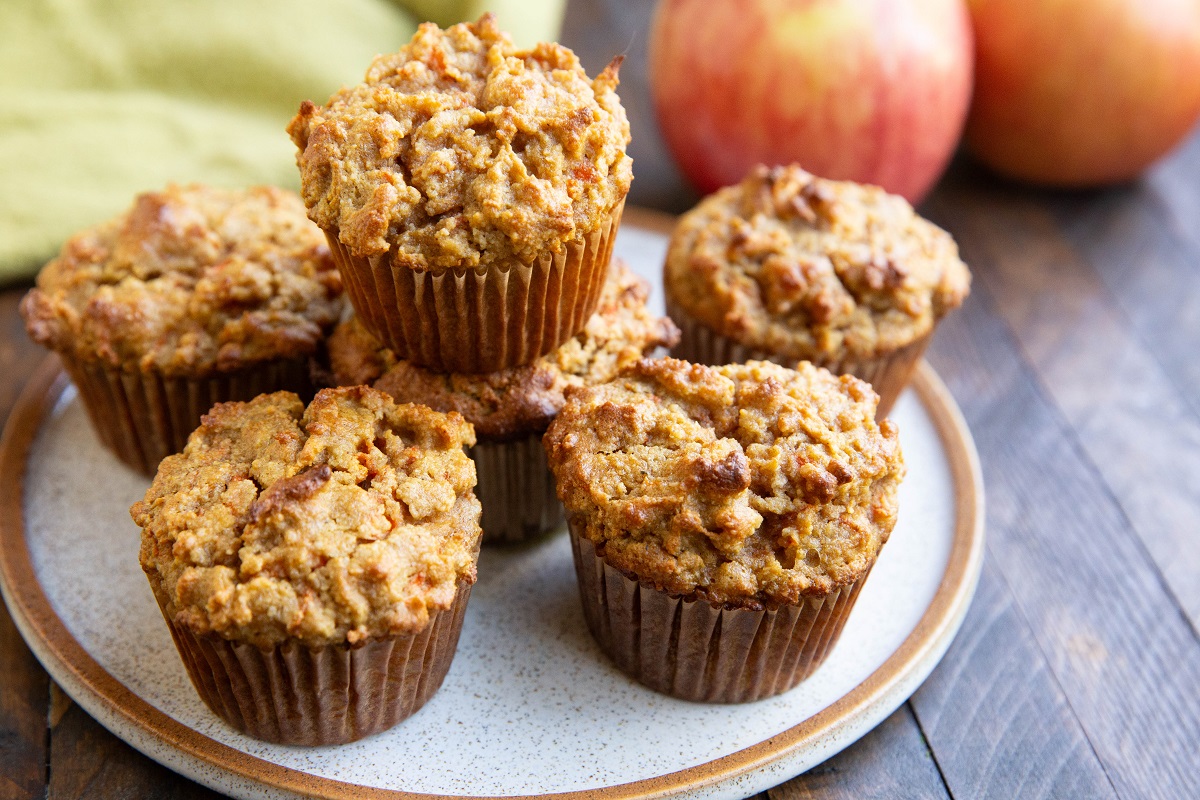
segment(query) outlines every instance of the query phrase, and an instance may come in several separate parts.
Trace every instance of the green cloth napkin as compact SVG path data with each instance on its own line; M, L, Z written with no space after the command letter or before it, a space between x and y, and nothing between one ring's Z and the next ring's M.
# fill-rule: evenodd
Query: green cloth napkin
M0 284L33 275L72 232L112 217L130 205L134 194L176 181L239 187L263 182L298 189L294 146L283 129L305 98L323 103L336 88L360 80L374 55L395 51L408 40L421 18L445 24L475 18L490 7L522 46L558 37L564 0L413 0L403 3L375 0L0 0Z

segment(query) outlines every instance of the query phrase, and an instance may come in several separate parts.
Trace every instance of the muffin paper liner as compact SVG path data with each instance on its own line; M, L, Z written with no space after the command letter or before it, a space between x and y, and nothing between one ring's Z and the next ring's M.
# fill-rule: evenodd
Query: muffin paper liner
M250 400L262 393L287 390L295 392L305 399L311 399L312 388L306 359L279 360L205 378L172 377L154 373L129 372L96 362L76 358L68 354L60 354L64 367L76 386L96 433L103 444L129 466L145 474L153 475L162 459L183 449L191 432L199 425L201 417L217 402Z
M908 384L932 337L932 331L900 348L871 358L855 359L800 359L746 346L717 332L691 316L668 297L666 304L668 315L682 331L679 343L670 353L674 357L709 365L719 365L765 359L792 368L799 360L808 360L837 374L851 374L870 383L880 398L876 414L880 420L889 413L899 395Z
M514 543L535 538L559 527L564 519L563 508L556 495L553 476L548 468L542 441L543 432L539 431L527 437L505 442L479 442L467 452L476 463L478 482L474 490L482 505L483 542L488 543Z
M571 542L586 622L596 641L621 670L653 690L687 700L718 703L738 703L763 699L791 689L813 673L822 664L836 642L870 570L853 583L821 596L803 598L803 604L771 610L714 607L707 600L677 597L635 581L597 555L594 544L571 526Z
M357 646L335 645L314 648L288 641L266 651L247 643L229 641L215 634L196 635L168 618L162 591L151 576L151 584L192 683L206 705L235 729L251 737L282 744L312 746L348 743L391 728L420 709L440 687L450 667L456 649L471 588L470 584L460 584L453 605L447 610L434 612L429 624L418 633L370 639Z
M613 244L624 206L623 200L595 231L566 246L561 253L543 255L530 265L520 263L477 269L416 270L393 262L391 253L369 258L356 257L339 241L337 230L325 231L352 305L368 331L400 357L439 372L485 373L526 364L551 351L582 329L596 307L611 257Z

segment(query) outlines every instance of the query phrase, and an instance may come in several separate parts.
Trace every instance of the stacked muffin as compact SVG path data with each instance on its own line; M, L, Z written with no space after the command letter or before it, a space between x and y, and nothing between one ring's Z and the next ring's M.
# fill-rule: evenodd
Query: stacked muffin
M363 83L338 91L323 108L306 102L288 129L299 150L302 194L310 216L327 234L356 315L334 338L334 376L343 385L371 381L398 399L463 413L476 427L481 441L471 452L478 465L485 536L491 540L518 540L554 529L561 520L539 439L561 404L564 386L608 380L621 365L677 338L669 323L651 318L645 310L646 289L624 270L608 278L613 241L631 179L628 121L616 93L618 61L590 80L571 51L554 43L519 50L487 14L477 22L445 29L426 24L400 52L375 59Z
M439 411L457 411L475 426L478 442L468 451L479 472L476 492L483 505L482 524L485 542L520 542L559 528L563 520L562 507L556 496L553 478L546 465L541 436L564 404L569 387L596 385L612 379L619 371L660 346L669 347L678 341L678 332L670 320L652 315L646 305L649 286L618 261L612 266L596 311L584 328L559 347L530 364L482 374L441 374L399 358L373 338L356 315L336 327L327 344L333 381L341 385L370 384L401 402L421 403Z
M618 60L590 80L571 51L553 43L521 51L487 14L477 22L443 30L426 23L400 52L375 59L363 83L338 91L323 108L306 102L287 130L298 147L303 196L311 218L325 231L347 284L351 301L365 328L399 357L440 372L484 373L532 362L580 331L596 307L631 177L628 122L616 94Z

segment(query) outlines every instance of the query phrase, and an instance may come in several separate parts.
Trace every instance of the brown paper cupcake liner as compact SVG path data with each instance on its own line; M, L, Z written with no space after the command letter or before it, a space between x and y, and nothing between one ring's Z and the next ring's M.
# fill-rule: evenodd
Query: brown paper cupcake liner
M417 634L370 639L357 646L334 645L313 648L291 641L267 650L211 634L198 636L168 619L159 587L154 592L189 676L202 700L212 711L237 730L252 737L281 744L312 746L348 743L391 728L420 709L440 687L450 667L456 649L471 588L461 583L452 608L434 613L429 624Z
M880 420L889 413L899 395L908 384L932 337L932 331L908 344L891 352L864 359L806 359L837 374L851 374L870 383L880 398L876 415ZM765 359L791 368L801 359L746 346L717 332L694 318L668 298L666 302L668 316L680 327L681 335L679 343L670 353L674 357L709 365L719 365Z
M391 253L369 258L354 257L338 239L337 231L325 231L352 305L368 331L398 356L439 372L486 373L529 363L556 348L583 328L596 307L612 255L612 248L624 206L623 200L598 229L565 247L561 253L544 255L533 263L482 269L415 270L392 262Z
M183 449L191 432L198 426L202 415L218 402L252 399L261 393L290 390L308 399L312 395L307 359L294 359L271 362L206 378L171 377L153 373L129 372L96 362L76 358L68 354L60 354L64 367L78 390L93 426L102 444L132 468L152 476L162 459Z
M870 570L854 583L822 596L805 598L802 604L766 610L715 607L705 600L681 598L639 583L602 560L592 542L571 529L572 547L586 623L597 642L621 670L653 690L693 702L736 703L759 700L789 690L811 675L823 662L835 644Z
M478 482L474 490L483 507L481 523L484 543L515 543L535 538L559 527L565 518L563 508L556 495L553 476L548 467L542 443L542 431L527 437L507 442L479 442L468 451L476 465Z

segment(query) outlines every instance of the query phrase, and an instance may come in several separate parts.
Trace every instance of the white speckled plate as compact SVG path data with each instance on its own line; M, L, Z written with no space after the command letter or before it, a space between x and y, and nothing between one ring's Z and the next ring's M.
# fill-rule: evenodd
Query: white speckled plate
M72 389L52 361L32 381L5 431L0 492L0 577L10 612L36 655L67 693L110 730L147 755L213 788L241 797L410 797L414 795L517 796L556 794L606 798L743 797L781 783L846 747L897 708L932 670L958 629L974 589L983 553L982 488L973 444L950 396L927 365L893 410L909 469L900 496L901 518L830 657L814 677L780 697L738 707L694 704L657 695L618 672L602 655L583 625L567 539L562 533L526 547L484 551L455 662L441 690L420 712L389 732L346 746L306 749L267 744L239 735L207 710L191 687L137 562L139 531L126 512L149 484L99 447ZM617 252L657 286L665 240L661 217L631 211L617 241Z

